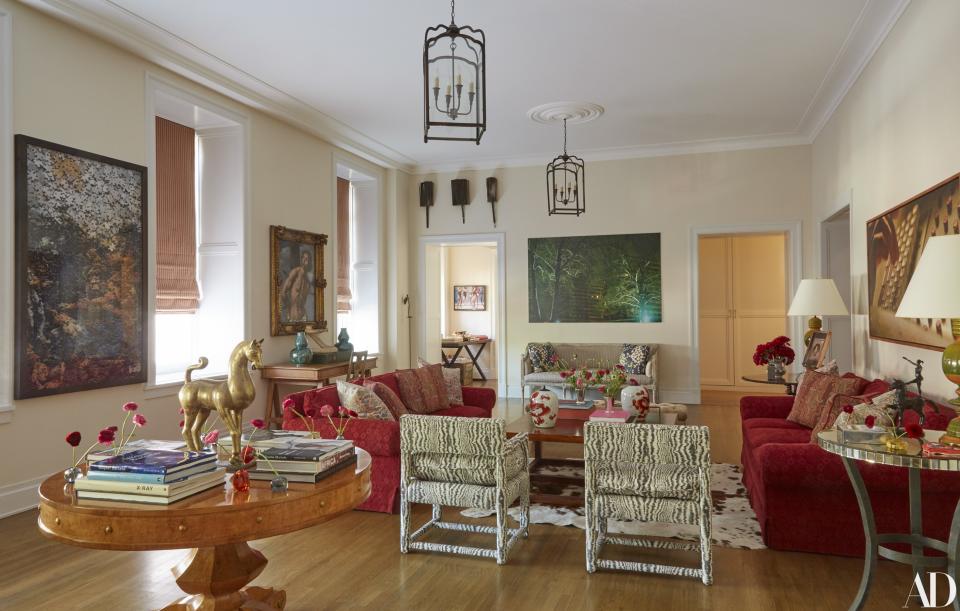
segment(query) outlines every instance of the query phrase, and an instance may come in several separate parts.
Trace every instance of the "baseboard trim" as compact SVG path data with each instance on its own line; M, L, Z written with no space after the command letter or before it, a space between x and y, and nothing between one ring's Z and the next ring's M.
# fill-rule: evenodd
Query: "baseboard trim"
M0 519L36 508L39 501L38 488L45 476L0 487Z
M701 400L700 389L682 388L670 389L661 387L659 390L659 401L670 403L693 404L699 404Z

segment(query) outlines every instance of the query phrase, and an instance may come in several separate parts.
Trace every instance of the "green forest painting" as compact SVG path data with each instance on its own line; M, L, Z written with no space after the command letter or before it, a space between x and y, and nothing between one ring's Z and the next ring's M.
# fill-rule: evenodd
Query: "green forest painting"
M653 323L662 321L660 233L646 233L552 238L529 238L528 243L529 322L632 322Z

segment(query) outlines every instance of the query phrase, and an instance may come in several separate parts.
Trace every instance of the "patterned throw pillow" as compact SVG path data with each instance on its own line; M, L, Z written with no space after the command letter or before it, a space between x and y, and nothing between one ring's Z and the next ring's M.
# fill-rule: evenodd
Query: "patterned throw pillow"
M869 397L864 395L846 395L839 393L835 393L827 399L825 407L822 410L819 418L811 433L810 442L817 443L817 436L819 432L833 428L839 416L842 412L844 406L869 402Z
M445 384L447 398L449 406L460 405L464 405L460 371L458 369L442 368L442 372Z
M890 411L896 404L896 391L892 390L853 405L853 413L840 412L835 420L835 426L839 427L854 424L864 424L866 416L874 415L879 425L891 425L891 419L894 415Z
M531 343L527 345L527 354L534 372L545 372L550 371L555 368L558 358L557 352L551 343Z
M393 416L397 421L403 415L409 413L399 396L387 385L378 381L367 380L363 384L364 387L369 389L382 400Z
M786 419L811 429L817 425L822 412L827 406L827 400L835 393L852 396L858 394L867 382L858 377L844 378L814 371L809 371L804 374L803 382L799 385L792 409Z
M441 367L448 406L463 405L463 399L461 378L461 374L459 369L443 367L442 365L437 365ZM420 357L417 360L419 368L434 366Z
M625 368L626 372L637 375L644 375L646 372L646 366L650 359L652 354L652 349L650 345L634 344L623 344L623 346L619 361L619 364Z
M431 365L426 367L396 372L401 399L410 412L422 414L429 414L449 407L446 395L446 389L440 365Z
M384 420L391 420L395 419L385 403L371 390L362 386L338 380L336 384L341 405L356 412L361 419Z

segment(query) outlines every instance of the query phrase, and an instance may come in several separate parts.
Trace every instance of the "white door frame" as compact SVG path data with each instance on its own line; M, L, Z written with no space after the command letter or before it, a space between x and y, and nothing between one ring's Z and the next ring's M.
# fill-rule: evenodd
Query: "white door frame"
M785 233L787 237L786 244L786 265L787 269L786 288L786 304L790 303L802 277L802 222L797 220L789 222L734 225L697 226L691 227L690 242L690 296L690 315L691 361L689 386L696 397L696 404L701 402L699 342L699 240L700 236ZM793 317L788 326L791 337L803 337L802 317Z
M825 277L825 267L829 258L829 253L827 235L827 224L845 215L848 221L848 244L852 245L854 241L854 227L852 222L850 201L848 198L845 203L841 203L840 207L819 221L819 255L818 267L819 277ZM854 293L853 282L849 280L849 291L847 295L847 301L850 305L848 316L850 320L850 360L851 372L854 368L855 356L855 344L853 336ZM829 320L825 319L826 326L829 331Z
M495 323L496 333L497 375L497 392L500 397L507 396L506 349L507 340L506 301L505 234L501 232L492 233L439 235L420 236L419 244L418 294L421 306L417 315L420 328L419 349L426 345L426 308L422 306L426 301L426 246L431 245L445 245L484 242L495 243L497 248L497 319Z

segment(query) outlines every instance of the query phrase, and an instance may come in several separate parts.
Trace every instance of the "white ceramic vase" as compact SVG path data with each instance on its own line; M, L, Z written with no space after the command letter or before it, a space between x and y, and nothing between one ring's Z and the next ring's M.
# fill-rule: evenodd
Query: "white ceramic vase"
M626 386L621 391L621 408L637 415L636 422L644 422L650 407L650 403L649 394L646 388L642 386Z
M542 428L553 428L556 424L558 418L559 400L557 396L554 392L547 390L534 391L531 396L531 400L529 409L532 421L535 427Z

